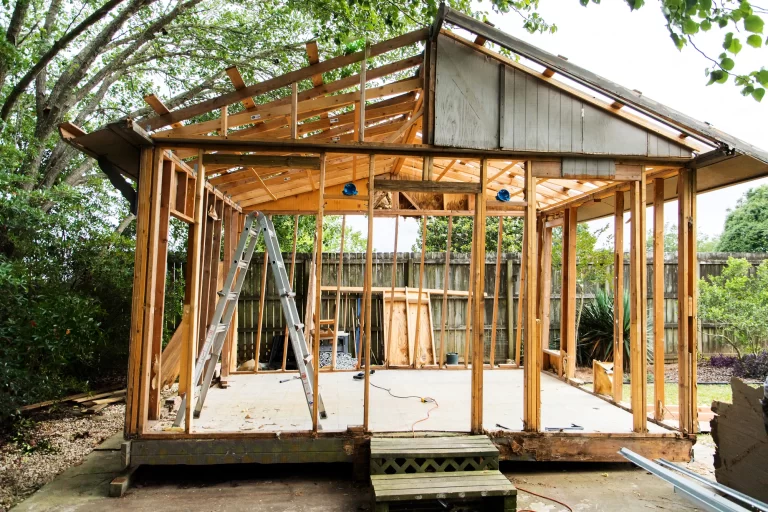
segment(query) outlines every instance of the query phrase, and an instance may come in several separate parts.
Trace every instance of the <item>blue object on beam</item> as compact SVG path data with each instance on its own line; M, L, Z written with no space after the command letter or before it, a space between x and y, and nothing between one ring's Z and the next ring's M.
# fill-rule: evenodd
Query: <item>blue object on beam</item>
M346 185L345 183L342 193L347 196L353 196L358 195L358 192L355 185L352 183L347 183Z
M496 196L496 199L501 202L506 202L510 201L510 196L509 191L505 189L500 189Z

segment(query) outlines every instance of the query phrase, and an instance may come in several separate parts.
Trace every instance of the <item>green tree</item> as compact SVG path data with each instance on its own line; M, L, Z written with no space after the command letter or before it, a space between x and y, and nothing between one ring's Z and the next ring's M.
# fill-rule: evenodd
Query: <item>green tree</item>
M745 259L738 259L730 257L720 276L712 276L700 280L698 305L700 318L705 322L713 324L716 330L716 335L734 349L740 358L744 352L755 353L762 349L768 340L768 260L764 260L756 269Z
M724 230L717 250L724 252L768 252L768 185L762 185L748 191L738 202L735 208L727 214Z
M471 250L474 219L470 217L453 217L453 222L451 238L451 252L470 254ZM447 247L448 225L448 217L428 217L427 222L427 229L426 252L445 252ZM519 252L522 248L523 223L521 218L505 218L503 223L502 252ZM489 216L486 220L486 251L490 253L497 251L499 218ZM417 241L413 244L412 251L420 253L422 244L422 225L419 221Z
M663 232L664 248L664 253L672 253L678 251L678 233L677 224L673 223L665 223ZM720 241L720 235L715 235L711 236L701 232L697 234L697 252L717 252ZM653 228L650 228L647 233L646 240L646 247L647 251L653 251L654 237Z

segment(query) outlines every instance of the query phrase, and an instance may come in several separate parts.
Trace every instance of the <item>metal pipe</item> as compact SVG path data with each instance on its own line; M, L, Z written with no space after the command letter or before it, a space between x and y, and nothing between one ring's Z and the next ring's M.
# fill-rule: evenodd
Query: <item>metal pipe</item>
M732 497L756 509L764 512L768 512L768 504L755 499L745 494L717 482L714 482L696 473L675 464L665 459L657 459L654 461L662 466L679 472L706 485L711 487L724 494Z
M675 491L680 493L687 497L699 507L710 512L749 512L747 509L717 494L713 491L700 485L690 481L670 470L665 468L660 465L625 448L621 448L619 453L633 463L638 466L670 483L674 486Z

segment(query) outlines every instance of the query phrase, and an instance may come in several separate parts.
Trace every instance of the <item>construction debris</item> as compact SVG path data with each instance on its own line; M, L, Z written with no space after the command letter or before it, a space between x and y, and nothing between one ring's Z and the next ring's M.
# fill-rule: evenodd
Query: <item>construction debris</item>
M714 460L716 481L762 501L768 501L768 488L765 484L768 478L765 461L768 460L768 436L765 429L762 408L763 389L751 387L735 377L731 381L733 400L732 404L717 401L713 402L712 409L716 415L711 422L713 440L717 444Z
M78 406L82 408L81 412L87 414L94 414L99 412L111 404L123 402L125 400L126 388L121 389L110 389L72 395L58 400L52 400L29 405L22 407L20 412L25 413L42 409L56 404Z

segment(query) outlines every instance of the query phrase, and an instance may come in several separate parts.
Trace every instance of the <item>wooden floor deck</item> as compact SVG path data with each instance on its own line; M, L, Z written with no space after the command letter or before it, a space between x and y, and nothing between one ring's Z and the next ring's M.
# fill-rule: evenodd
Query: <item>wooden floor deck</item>
M421 431L468 432L470 428L470 370L378 370L371 376L371 432L400 432ZM193 432L209 434L220 432L285 432L311 430L311 421L299 380L279 381L292 378L295 374L231 375L228 389L211 388L200 419L195 419ZM542 429L568 427L574 424L584 428L579 433L632 433L632 417L631 413L589 393L565 383L547 373L542 373ZM523 372L519 370L484 370L484 429L489 432L513 432L522 430L523 388ZM324 432L341 432L363 423L363 381L352 379L354 372L337 372L320 374L320 389L328 414L328 419L320 421ZM166 415L165 419L151 424L150 432L163 432L172 423L172 417ZM648 422L650 433L672 433L670 429ZM432 398L436 402L422 402L418 397Z

